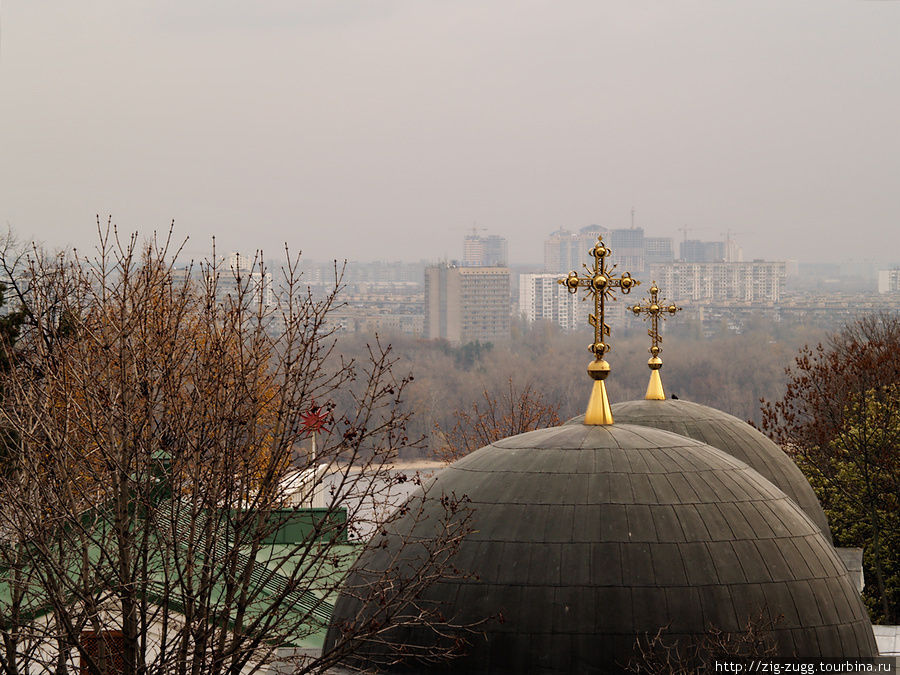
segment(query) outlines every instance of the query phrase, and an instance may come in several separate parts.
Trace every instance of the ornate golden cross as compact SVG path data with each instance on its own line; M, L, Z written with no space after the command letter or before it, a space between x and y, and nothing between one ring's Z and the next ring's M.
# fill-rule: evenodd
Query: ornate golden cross
M641 285L626 271L618 277L614 276L615 266L607 267L607 259L611 250L603 245L602 235L589 253L594 258L593 269L584 264L585 276L580 277L577 272L571 271L565 279L561 279L557 282L565 285L570 293L577 293L580 288L587 288L585 299L591 294L594 302L594 313L589 315L589 322L594 328L594 341L588 348L594 355L595 359L588 367L588 372L594 381L594 385L584 423L594 425L612 424L613 420L603 380L607 377L610 369L603 357L610 348L604 338L610 334L609 326L605 322L605 304L608 296L615 301L613 290L617 288L627 295L634 286Z
M658 297L659 289L654 281L653 285L650 290L650 301L643 301L647 304L637 304L630 308L637 317L643 315L644 319L651 317L651 328L647 331L652 340L652 345L649 350L651 357L647 362L651 370L651 378L645 398L649 400L666 400L660 377L658 372L662 365L662 360L658 357L661 350L659 343L663 340L659 333L659 318L666 319L665 313L673 315L682 309L673 303L665 306L664 301L660 302Z

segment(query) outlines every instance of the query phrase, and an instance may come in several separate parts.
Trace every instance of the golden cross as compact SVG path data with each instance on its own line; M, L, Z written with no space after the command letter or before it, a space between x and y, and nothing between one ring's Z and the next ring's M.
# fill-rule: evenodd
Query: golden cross
M655 281L650 289L650 301L643 301L647 304L637 304L630 308L637 317L644 313L644 320L649 316L651 319L651 327L648 331L648 335L652 338L652 345L649 351L655 358L662 351L658 344L663 340L659 333L659 317L666 318L664 313L668 312L671 316L682 309L673 303L663 307L665 300L661 303L658 297L659 290Z
M616 266L607 267L607 259L611 251L603 243L601 235L589 253L594 259L592 268L585 264L584 269L586 275L580 277L577 272L571 271L565 279L561 279L557 282L565 285L570 293L575 294L581 288L588 289L584 299L591 295L594 302L594 312L589 315L589 322L594 328L594 339L589 349L594 355L594 360L588 367L588 373L595 382L585 415L584 424L591 425L611 425L613 421L604 382L610 371L609 365L603 358L610 348L604 338L610 334L610 328L605 322L605 305L607 297L616 300L612 290L619 288L623 294L628 294L634 286L641 285L626 271L617 278L614 274Z
M607 268L607 258L612 250L603 245L602 236L599 236L597 242L589 253L594 259L593 270L586 264L582 267L589 276L579 277L576 271L571 271L565 279L561 279L557 282L565 285L570 293L577 293L579 288L587 288L594 301L594 313L589 315L589 324L594 327L594 341L588 348L599 361L610 348L602 339L610 334L610 328L605 322L605 302L608 295L614 300L613 289L621 288L623 294L628 294L633 287L640 285L640 281L634 280L627 271L617 278L612 275L616 267Z
M650 291L650 300L643 304L636 304L630 308L637 317L643 315L644 319L651 317L651 327L648 331L648 335L652 338L652 345L649 350L651 357L648 364L652 372L651 379L645 398L649 400L666 400L658 370L662 367L662 360L658 357L661 350L659 343L663 340L659 333L659 317L666 318L665 313L673 315L682 309L673 303L666 306L658 298L659 289L654 281Z

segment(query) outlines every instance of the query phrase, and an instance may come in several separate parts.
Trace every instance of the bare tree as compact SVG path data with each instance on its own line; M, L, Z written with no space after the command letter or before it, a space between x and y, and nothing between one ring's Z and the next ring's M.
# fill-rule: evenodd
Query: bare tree
M413 445L400 405L408 379L395 377L390 349L374 342L365 362L344 362L334 353L334 326L329 320L340 290L339 270L331 293L317 300L300 283L297 258L287 258L277 304L269 306L259 259L250 272L226 269L216 255L193 270L176 270L172 235L140 244L135 236L121 239L110 225L100 228L95 256L48 255L35 248L22 257L2 256L12 293L26 320L1 383L0 425L16 440L0 485L0 672L13 673L250 673L273 667L299 673L320 672L398 622L416 622L443 630L453 620L421 606L414 617L397 610L433 579L455 573L443 564L470 527L465 501L445 497L446 516L429 541L415 541L415 569L349 591L380 598L383 610L325 657L316 651L332 602L361 546L353 532L387 529L393 516L375 507L397 480L418 479L395 474L390 465L398 450ZM353 405L338 408L335 393L351 391Z
M747 618L743 633L730 633L711 627L703 633L694 636L677 638L668 635L668 627L660 628L655 635L646 635L636 640L635 647L636 656L625 667L625 671L645 675L689 675L714 669L713 665L717 660L759 658L773 658L777 653L777 644L772 631L784 620L782 615L771 621L764 610Z
M500 439L538 429L561 424L558 414L560 406L544 403L540 392L527 383L521 390L509 378L506 391L494 396L486 390L482 391L483 403L472 402L471 411L459 410L454 412L455 423L449 431L443 431L438 424L435 432L440 442L435 451L442 460L448 463Z

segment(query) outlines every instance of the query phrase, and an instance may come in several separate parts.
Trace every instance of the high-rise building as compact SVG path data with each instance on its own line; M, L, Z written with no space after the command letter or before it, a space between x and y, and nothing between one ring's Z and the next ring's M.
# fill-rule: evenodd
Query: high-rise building
M645 268L644 257L645 253L644 244L644 228L611 229L604 236L604 242L611 249L616 266L619 270L628 271L632 273L642 273Z
M474 235L469 235L464 238L464 245L463 262L466 267L477 267L482 266L484 249L483 241L481 237L476 234Z
M563 274L572 269L580 268L580 262L584 255L581 245L581 240L575 233L569 230L561 229L551 233L544 243L544 268L547 272Z
M590 225L580 229L578 233L563 229L555 231L545 240L544 251L544 266L546 272L565 274L572 270L580 271L584 264L592 265L589 253L599 236L603 237L604 244L611 249L618 269L638 273L644 272L648 253L647 246L651 241L652 262L669 262L674 260L672 239L668 238L645 239L643 228L608 229L597 225Z
M726 241L706 242L695 240L686 240L679 245L680 251L679 259L685 262L697 263L710 262L742 262L742 250L731 238Z
M594 306L585 290L581 289L578 293L570 293L566 287L558 282L563 276L553 273L521 274L519 278L519 313L526 321L531 322L542 320L551 321L567 331L589 330L589 316L594 310ZM606 312L608 320L620 322L626 318L626 303L620 302L607 303Z
M508 263L508 242L506 238L496 235L490 235L487 237L483 238L483 261L485 266L494 267L506 267Z
M883 270L879 270L878 275L878 290L880 294L895 293L900 292L900 269L896 269Z
M546 272L562 274L566 274L573 270L580 271L583 265L590 261L589 251L600 235L607 236L608 230L597 225L590 225L583 228L577 233L566 229L562 229L552 232L544 243L544 268Z
M720 242L705 242L698 240L685 240L679 244L679 260L684 262L691 263L724 262L724 249Z
M245 270L249 271L253 268L255 260L253 256L247 256L237 252L232 252L228 257L228 269L236 272Z
M576 330L586 325L587 311L576 294L570 293L564 285L558 283L561 276L555 273L542 273L540 274L520 274L519 279L519 311L528 322L543 320L551 321L566 330Z
M665 291L667 299L678 302L693 301L699 302L718 301L730 301L760 303L775 303L780 301L783 293L786 273L786 263L782 261L774 262L761 261L747 262L695 262L677 261L673 263L662 263L650 265L650 275Z
M236 301L239 297L254 305L261 301L264 306L269 307L275 305L275 294L273 284L273 275L269 272L264 273L243 271L230 271L219 275L216 281L216 297L219 302L225 302L228 297Z
M506 238L496 235L485 237L475 234L464 237L464 265L468 267L506 267L508 263L508 242Z
M743 262L743 252L741 247L737 245L733 238L729 235L724 242L724 258L726 262Z
M237 252L232 252L228 257L227 262L228 268L218 275L216 292L217 298L221 303L228 297L236 298L243 294L245 298L261 299L265 306L272 306L275 302L273 282L273 274L269 272L263 272L258 260L253 257L243 255Z
M457 343L496 341L508 339L510 334L510 284L509 269L505 267L457 267L446 264L425 268L425 335L429 338L442 338Z
M674 262L675 258L674 249L674 240L670 237L644 237L644 258L645 268L651 264L656 263L661 263Z

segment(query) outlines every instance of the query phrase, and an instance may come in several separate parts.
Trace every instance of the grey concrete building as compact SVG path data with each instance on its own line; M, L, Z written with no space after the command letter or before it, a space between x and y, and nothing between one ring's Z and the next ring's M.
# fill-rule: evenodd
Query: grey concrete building
M454 343L491 342L508 339L510 334L510 282L509 269L505 267L458 267L447 264L425 268L425 318L424 329L427 339L442 338Z

